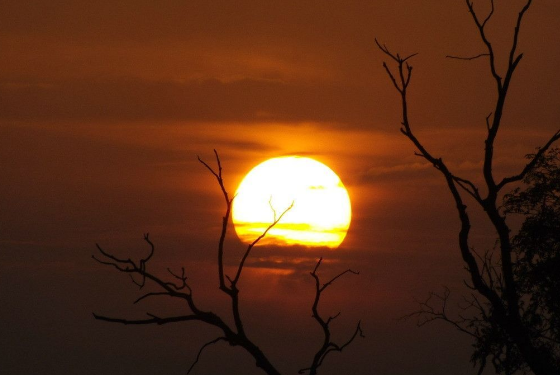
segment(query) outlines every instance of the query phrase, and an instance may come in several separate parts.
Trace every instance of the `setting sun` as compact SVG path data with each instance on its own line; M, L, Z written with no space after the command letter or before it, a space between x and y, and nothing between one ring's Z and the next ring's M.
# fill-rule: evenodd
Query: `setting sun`
M307 157L289 156L270 159L258 165L247 174L237 190L233 205L233 221L237 234L242 241L247 243L253 241L274 221L275 215L279 215L293 204L293 206L275 227L270 230L263 241L279 245L303 245L313 247L323 247L337 248L345 238L351 219L351 207L348 193L338 176L326 165Z

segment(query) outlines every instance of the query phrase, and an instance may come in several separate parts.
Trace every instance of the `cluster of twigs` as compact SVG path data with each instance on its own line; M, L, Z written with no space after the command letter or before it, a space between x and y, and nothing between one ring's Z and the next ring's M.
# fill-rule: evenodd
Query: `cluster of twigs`
M159 291L147 293L136 299L134 303L156 296L165 296L185 301L188 308L189 314L162 317L149 312L146 319L123 319L94 314L95 319L110 322L130 325L163 324L191 321L198 321L217 328L221 331L221 335L202 345L188 371L190 373L199 361L204 350L208 347L222 341L232 346L241 346L253 357L257 366L269 375L279 375L280 373L258 346L249 338L245 330L240 311L239 289L238 285L247 259L253 249L282 218L293 207L293 203L280 214L271 207L274 217L270 225L251 243L247 247L238 265L235 275L231 277L225 274L223 261L225 240L229 224L233 198L230 198L224 184L220 159L218 154L214 149L217 165L217 171L200 158L197 158L217 180L226 203L226 208L218 245L218 273L219 289L229 297L231 304L231 312L233 319L233 326L229 324L216 313L201 309L195 301L191 288L188 284L185 268L181 268L181 273L176 273L167 268L175 282L165 281L147 270L147 264L154 254L154 245L146 233L143 238L150 246L149 255L136 262L130 258L120 258L106 251L97 244L100 256L91 256L99 263L113 267L120 272L129 274L134 284L142 288L148 281L159 287ZM330 323L340 314L325 319L319 314L318 309L321 293L336 280L346 274L359 274L349 268L321 286L317 272L323 258L320 258L311 274L316 283L316 293L312 308L313 317L321 327L324 335L323 344L315 355L310 366L299 371L315 375L328 354L334 351L341 351L353 342L356 337L363 337L363 333L359 322L351 338L341 345L331 341ZM141 278L138 282L135 276Z

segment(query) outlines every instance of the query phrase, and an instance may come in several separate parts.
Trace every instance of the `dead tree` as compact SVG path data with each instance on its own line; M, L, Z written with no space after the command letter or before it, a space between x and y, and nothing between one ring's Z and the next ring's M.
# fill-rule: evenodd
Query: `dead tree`
M150 249L148 255L138 261L127 258L118 257L104 250L100 245L96 244L100 255L91 257L101 264L113 267L120 272L129 274L133 283L142 289L148 281L158 287L159 291L146 293L136 299L134 303L156 296L164 296L184 301L188 308L188 314L173 316L161 316L148 312L146 319L135 319L117 318L94 314L95 319L113 323L132 325L165 324L194 321L218 328L221 332L220 336L202 345L188 372L189 374L200 359L202 353L207 347L222 341L232 346L238 346L246 350L253 358L257 367L269 375L280 375L279 371L251 338L246 333L240 311L240 290L238 286L245 264L253 249L282 218L292 208L293 204L278 216L272 206L273 220L260 236L248 245L238 265L234 276L225 275L223 261L225 240L229 224L233 199L229 195L224 185L221 162L218 153L214 150L217 163L217 171L198 157L198 159L212 174L218 182L226 204L218 246L217 257L219 289L230 299L233 325L228 324L219 314L202 309L195 301L191 288L187 282L186 270L183 266L179 273L167 269L173 281L166 281L147 270L148 263L154 255L155 247L148 234L143 236ZM316 374L326 356L333 351L341 351L359 336L363 337L360 322L351 338L342 345L336 344L330 340L330 323L336 316L323 320L317 310L321 293L338 278L348 273L359 274L349 268L321 286L318 278L317 271L322 260L320 259L311 274L316 283L316 295L312 307L313 317L322 327L325 338L324 343L315 356L310 367L300 371L300 373L308 371L312 375Z
M396 64L396 71L383 62L384 68L401 99L402 112L401 133L411 141L416 149L416 155L422 157L441 173L452 196L455 204L460 223L458 241L461 255L470 277L469 285L491 309L492 315L488 318L503 331L514 344L529 367L536 375L550 375L559 373L559 364L554 361L552 354L531 340L530 329L522 318L522 302L513 270L514 263L510 229L506 220L506 215L500 208L500 200L505 188L523 180L554 142L560 139L560 130L555 133L538 151L530 161L520 169L519 173L498 180L493 172L494 156L494 146L502 121L503 110L514 73L523 56L517 49L520 30L523 19L532 4L532 0L527 0L519 13L513 32L513 39L507 58L507 68L502 73L497 66L495 50L486 33L486 27L494 14L494 1L490 0L491 9L486 17L482 18L476 13L471 0L465 1L486 51L476 56L470 57L449 57L470 60L478 58L488 59L490 72L496 85L497 97L492 113L486 118L486 134L482 175L485 194L475 183L452 172L441 158L430 153L415 135L410 122L407 102L409 86L412 74L412 67L409 62L415 54L404 57L390 51L388 47L376 41L378 48ZM497 235L498 239L495 258L479 257L474 253L470 240L471 221L465 200L465 195L469 197L484 211Z

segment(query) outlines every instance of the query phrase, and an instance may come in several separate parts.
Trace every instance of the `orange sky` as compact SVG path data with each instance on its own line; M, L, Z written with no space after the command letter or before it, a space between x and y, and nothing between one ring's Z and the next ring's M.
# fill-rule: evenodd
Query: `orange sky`
M347 186L353 202L353 222L341 250L324 252L301 249L256 249L242 287L243 312L249 332L283 372L290 373L307 365L320 338L309 316L313 284L308 274L319 255L327 259L320 271L327 277L351 266L362 274L344 279L324 299L325 313L343 311L334 331L342 340L360 318L367 336L340 355L330 357L324 375L472 374L468 339L438 323L422 329L396 319L415 309L414 300L444 285L459 288L465 276L455 241L458 224L450 197L439 175L413 154L413 148L399 132L399 99L381 65L384 57L375 47L374 37L403 54L416 52L410 95L411 122L421 140L455 171L477 181L480 172L486 115L491 111L495 90L484 59L468 62L445 59L448 54L467 56L484 52L463 1L366 0L362 1L130 1L0 1L0 255L0 364L13 374L183 374L201 345L217 333L194 324L175 327L117 327L92 320L91 312L139 317L147 310L175 308L166 302L132 306L139 292L124 278L90 260L96 241L115 252L143 254L142 232L149 231L157 246L154 270L184 265L206 306L224 309L224 299L217 292L214 258L224 204L217 185L195 156L211 161L216 148L222 157L227 188L232 192L250 168L270 157L292 154L310 156L330 166ZM560 116L560 57L559 2L535 1L524 22L519 48L525 55L512 85L496 156L498 174L519 170L523 158L557 129ZM223 345L206 352L194 374L259 374L246 354ZM488 29L499 50L508 44L519 1L496 0L496 15ZM242 247L231 230L226 263L232 266ZM475 227L479 246L492 245L492 235ZM266 267L295 270L292 274L263 272ZM486 1L475 2L482 13Z

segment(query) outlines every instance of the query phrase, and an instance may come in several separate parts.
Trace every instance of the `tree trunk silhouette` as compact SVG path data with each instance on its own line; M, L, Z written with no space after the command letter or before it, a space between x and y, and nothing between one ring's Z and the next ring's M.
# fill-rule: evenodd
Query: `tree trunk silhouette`
M477 15L470 0L466 0L466 4L486 48L486 52L470 57L447 56L454 59L469 60L488 57L490 71L496 85L497 97L493 111L486 119L487 133L485 143L482 175L487 193L483 196L478 186L469 180L458 176L451 171L440 157L433 156L416 137L410 125L407 101L407 91L412 75L412 67L409 62L415 54L403 57L390 51L388 47L376 41L378 48L396 64L396 73L384 62L384 68L394 86L400 95L402 111L402 126L400 130L413 144L417 150L416 154L426 160L442 174L455 203L461 226L458 237L459 246L462 258L470 275L471 288L480 294L492 308L492 316L480 318L492 319L509 337L513 341L529 367L537 375L557 375L560 370L551 353L533 342L527 326L521 316L522 308L517 283L514 276L512 255L513 251L510 235L511 230L506 221L505 213L501 212L498 200L505 187L522 180L535 166L552 144L560 138L560 131L557 131L523 168L518 174L497 181L493 173L494 153L494 144L500 128L504 107L511 81L515 71L523 56L517 52L518 39L522 21L533 0L528 0L519 12L513 34L513 39L509 52L505 73L500 74L496 65L494 49L486 34L486 27L494 13L494 2L491 0L491 10L483 20ZM492 265L487 257L480 262L470 243L471 221L463 197L465 193L473 199L489 218L499 240L498 261ZM428 313L445 320L449 319L436 314L428 308Z

